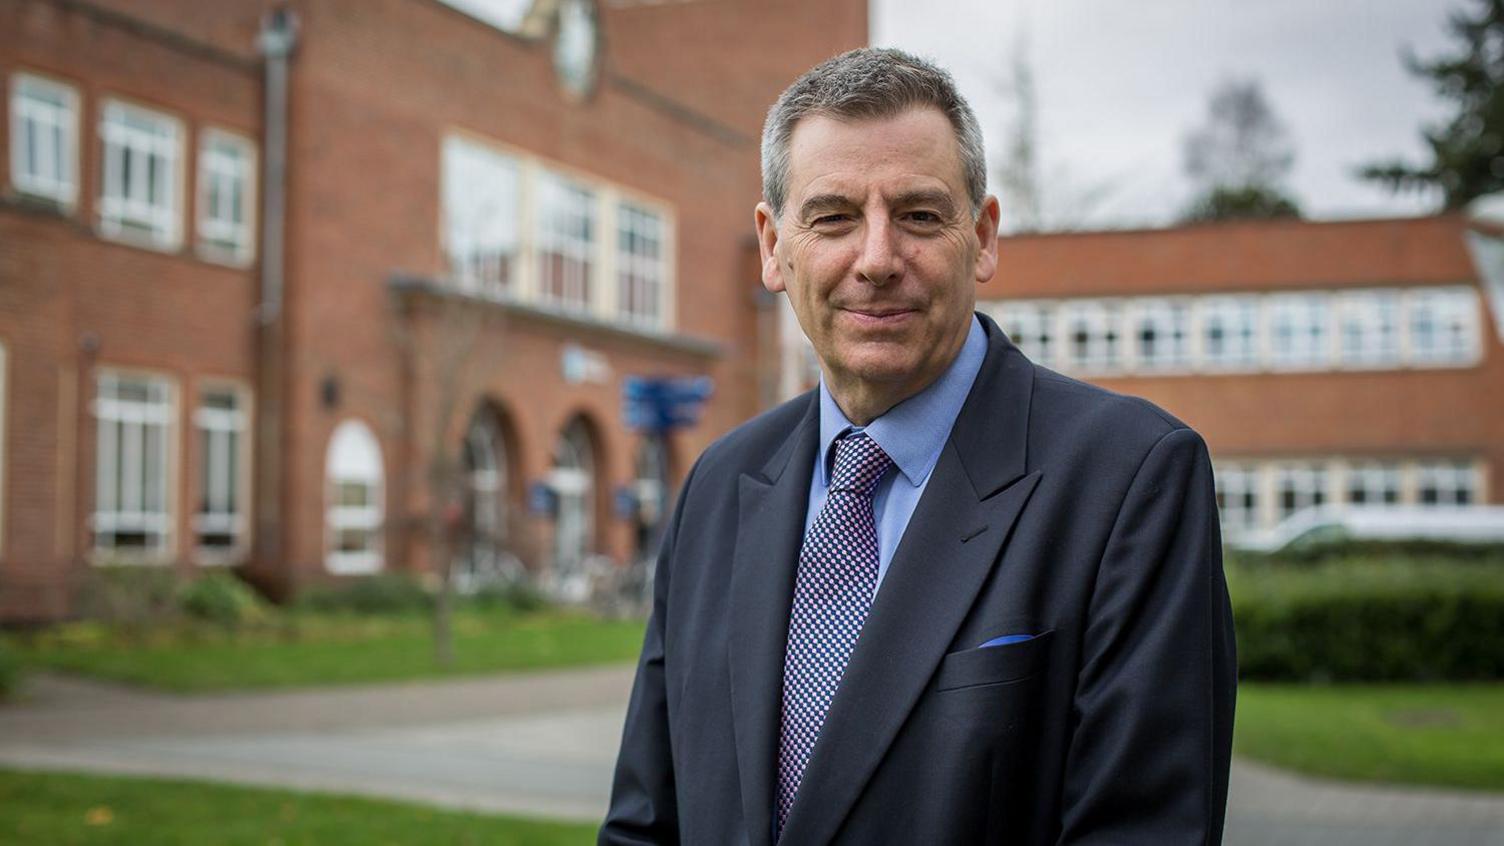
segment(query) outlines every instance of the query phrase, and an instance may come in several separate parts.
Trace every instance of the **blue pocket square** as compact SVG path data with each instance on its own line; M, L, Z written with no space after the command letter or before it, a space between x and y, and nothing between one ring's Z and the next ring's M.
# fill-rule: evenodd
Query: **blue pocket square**
M1034 635L1024 634L1012 634L994 638L989 640L982 644L976 648L983 648L1009 645L1028 641L1034 638Z

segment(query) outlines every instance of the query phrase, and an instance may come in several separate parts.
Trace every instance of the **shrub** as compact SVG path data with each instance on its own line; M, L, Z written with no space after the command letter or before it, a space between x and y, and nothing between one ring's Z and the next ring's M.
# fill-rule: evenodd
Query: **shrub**
M487 586L462 600L463 605L484 609L502 609L525 613L538 611L550 606L550 601L544 593L530 581L520 579L505 583Z
M1504 568L1496 564L1393 557L1379 560L1349 558L1296 567L1267 563L1234 563L1227 569L1237 631L1240 672L1244 678L1270 680L1396 681L1454 681L1504 678Z
M136 628L170 621L178 615L179 607L177 602L178 578L172 570L165 568L125 565L93 567L88 571L80 588L79 609L82 617L101 623L128 628Z
M340 583L310 588L299 597L297 606L305 610L362 614L375 614L430 610L433 603L432 596L415 577L404 573L385 573L350 579Z
M232 574L221 572L212 572L181 586L177 594L178 608L191 618L229 628L262 622L267 618L269 609L266 603L255 590Z

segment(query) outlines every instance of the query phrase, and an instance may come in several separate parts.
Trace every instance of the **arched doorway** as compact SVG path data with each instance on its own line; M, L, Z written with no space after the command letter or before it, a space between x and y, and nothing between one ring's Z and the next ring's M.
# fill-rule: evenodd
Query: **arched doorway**
M557 509L554 528L553 559L554 579L563 586L583 573L586 560L594 550L596 471L596 455L588 427L584 419L576 417L562 430L554 451L554 465L550 474L550 485L557 497Z
M500 418L493 408L483 405L474 414L466 431L461 452L464 483L465 532L457 548L456 584L461 591L471 591L488 584L511 580L521 576L521 561L510 551L509 464L507 445Z
M372 573L382 569L383 559L381 536L384 515L383 466L379 443L369 427L358 419L342 421L331 437L326 458L326 567L331 573L344 574Z

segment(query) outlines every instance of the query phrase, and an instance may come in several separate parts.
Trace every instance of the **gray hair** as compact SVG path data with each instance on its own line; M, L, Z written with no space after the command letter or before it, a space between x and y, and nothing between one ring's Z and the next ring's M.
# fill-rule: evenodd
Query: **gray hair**
M761 141L761 164L764 196L778 218L787 200L790 140L796 124L806 116L819 115L856 119L890 117L915 107L935 107L947 117L954 131L973 214L979 213L986 193L986 165L980 128L972 109L958 91L951 75L931 62L892 48L861 48L833 57L803 74L784 91L767 114Z

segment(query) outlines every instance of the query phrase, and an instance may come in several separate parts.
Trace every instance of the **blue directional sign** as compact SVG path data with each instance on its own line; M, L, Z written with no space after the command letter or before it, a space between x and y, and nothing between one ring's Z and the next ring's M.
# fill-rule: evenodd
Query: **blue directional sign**
M627 377L623 385L624 414L627 427L640 431L659 433L694 425L698 421L705 402L713 392L713 382L708 376L663 378Z

